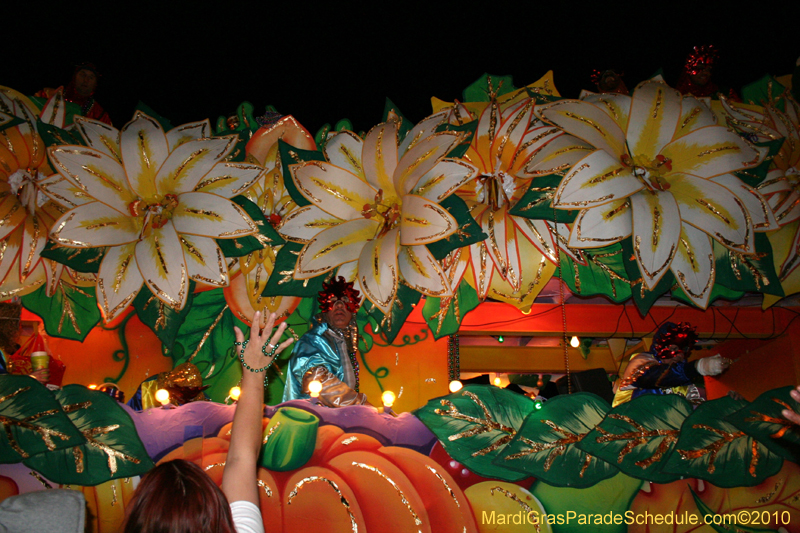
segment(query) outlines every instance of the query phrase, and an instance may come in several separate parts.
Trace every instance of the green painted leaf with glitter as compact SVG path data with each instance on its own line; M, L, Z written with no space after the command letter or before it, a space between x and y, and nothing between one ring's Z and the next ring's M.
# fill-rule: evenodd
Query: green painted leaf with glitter
M459 230L451 235L449 237L427 245L427 247L437 261L441 261L452 251L484 240L488 237L470 214L469 209L463 199L455 195L451 195L440 202L440 205L448 211L456 220Z
M0 124L0 132L8 128L17 126L17 125L25 123L25 120L15 116L11 116L9 120ZM44 103L46 103L46 99L39 99L43 102L40 106L40 108L44 106Z
M0 376L0 464L18 463L28 456L32 457L61 449L70 450L86 440L74 425L50 390L36 380L27 376L6 374Z
M683 423L676 449L664 466L664 471L687 477L692 477L706 480L719 487L726 488L758 485L767 478L778 473L783 465L783 459L727 421L725 417L745 407L750 403L745 400L736 400L727 396L715 400L704 402L697 407Z
M437 133L446 131L463 133L465 134L460 143L452 149L446 156L449 158L460 158L464 156L469 149L472 138L478 126L478 120L474 120L462 125L454 125L446 122L437 127L436 131Z
M177 337L179 329L190 313L193 303L195 283L190 280L186 304L182 310L177 311L165 304L150 291L144 284L132 304L141 322L151 329L167 349L172 348Z
M755 233L755 253L751 255L737 254L715 241L713 243L716 273L715 284L720 284L732 291L749 292L759 292L783 297L784 293L774 264L771 244L766 234L762 233Z
M611 408L609 404L595 394L585 393L577 393L569 395L559 395L543 404L542 409L533 411L526 419L516 435L495 459L494 463L520 471L554 486L589 487L616 474L619 470L611 464L578 448L577 444L602 421Z
M560 259L564 274L560 276L568 286L572 293L581 296L589 296L602 295L616 303L621 303L631 298L632 291L623 259L623 248L618 244L596 249L581 250L586 260L586 266L576 262L569 256L560 250Z
M284 185L291 198L294 200L298 207L303 207L312 203L300 193L295 183L290 169L292 164L298 164L307 161L325 161L324 154L320 151L312 151L300 149L292 146L282 140L278 140L278 147L282 164Z
M91 330L100 322L101 318L95 295L95 287L79 287L68 284L62 280L58 284L55 293L52 297L47 297L45 285L41 287L36 291L21 298L22 305L28 310L42 318L47 334L53 337L64 338L82 342Z
M154 466L139 437L132 419L117 401L102 392L90 390L83 386L74 384L65 386L54 393L56 398L74 425L84 436L85 442L73 448L62 449L34 456L24 461L25 465L40 472L48 479L56 483L92 486L114 479L131 477L144 474Z
M782 410L789 409L800 413L800 402L795 401L790 395L793 386L787 386L768 391L760 395L755 401L728 415L725 420L755 439L785 459L795 462L800 462L800 426L792 423L783 417Z
M513 82L513 76L502 76L490 75L486 72L482 76L463 90L463 102L489 102L491 99L490 94L493 90L498 97L517 90ZM491 91L490 88L490 79L491 81Z
M778 98L783 94L785 87L772 76L766 75L761 78L742 87L742 98L744 102L757 105L763 105L771 101L775 101L776 105L781 111L785 110L783 99Z
M531 489L531 493L541 502L550 516L567 516L567 513L575 513L579 516L584 516L598 514L605 515L611 512L614 516L619 515L624 516L642 486L643 481L628 476L622 473L618 473L612 477L587 488L579 488L554 486L542 481L537 481ZM605 533L627 533L629 527L623 523L591 527L572 519L569 523L552 526L555 533L585 533L589 531L601 531Z
M731 290L725 287L719 283L715 283L711 289L708 305L710 305L718 299L729 301L734 301L744 296L744 292ZM692 299L687 296L682 287L675 285L671 292L671 296L676 300L694 306L696 305Z
M435 339L439 339L458 332L460 324L465 316L479 305L480 301L475 290L467 283L461 282L455 290L453 297L447 299L432 297L426 298L422 313ZM444 303L446 309L441 309Z
M83 249L70 248L48 241L40 254L44 258L53 260L70 268L78 272L91 273L98 273L101 264L107 250L107 247L99 247Z
M767 147L768 151L767 155L762 163L756 167L748 169L745 171L736 172L733 174L751 187L756 187L763 182L772 163L773 158L780 150L785 140L782 138L776 140L759 143L754 143L755 146L762 147ZM745 138L748 136L741 135Z
M565 210L553 208L551 199L563 178L555 173L547 176L538 177L532 180L528 189L521 199L509 210L509 214L526 218L554 221L565 223L573 223L578 214L579 210Z
M385 103L382 122L385 122L389 120L389 115L393 114L400 119L398 134L398 139L403 140L407 134L413 127L415 123L406 118L396 105L388 98L386 98Z
M703 501L694 491L690 486L689 488L700 515L704 517L708 517L707 525L711 527L715 531L719 533L753 533L768 532L779 533L773 529L758 529L739 524L721 525L724 521L724 517L715 512L707 505ZM714 524L714 518L718 516L720 524Z
M73 124L75 115L82 115L82 110L80 105L70 102L64 101L65 106L64 109L65 113L64 120L65 127ZM43 109L49 99L45 97L29 96L30 100L40 108L38 109ZM73 143L55 143L58 144L75 144L82 145L84 144L80 136L77 132L73 135L77 138L77 142ZM37 128L41 136L41 122L38 122ZM12 126L20 122L18 122L11 125ZM1 126L0 130L3 129Z
M37 119L37 131L44 142L46 146L63 145L85 145L83 139L77 130L69 131L45 123ZM71 123L71 118L67 117L68 123ZM80 108L77 113L80 114Z
M287 296L310 297L315 298L322 289L322 284L331 272L324 273L314 278L297 280L292 275L295 269L299 254L304 247L304 243L288 242L281 247L276 257L274 269L262 293L262 297L277 296Z
M518 481L530 475L496 464L494 460L514 437L526 418L534 409L534 402L525 396L492 386L470 385L455 393L431 400L413 413L436 435L450 457L459 462L478 475L508 481Z
M665 472L664 466L674 451L683 421L692 413L691 404L680 395L642 395L611 410L602 422L576 445L580 449L609 463L630 476L658 483L668 483L679 479L681 475Z
M407 318L413 310L415 305L419 302L421 295L420 293L401 282L398 285L397 293L388 315L384 314L375 306L370 301L365 298L359 311L363 311L363 316L369 316L373 325L373 332L378 333L381 338L385 340L387 344L392 344Z
M631 287L631 294L639 312L644 317L652 306L660 296L671 290L676 281L674 276L671 271L666 272L653 290L648 290L642 281L642 276L639 270L638 264L634 258L634 252L631 238L625 238L621 243L623 251L622 257L627 275L628 279L633 281L638 279L638 283L634 283Z
M259 230L260 237L250 236L232 239L215 239L218 245L226 257L241 257L263 248L267 245L272 246L279 246L285 243L285 241L265 218L263 213L259 207L253 202L241 194L230 199L235 203L241 207L254 222Z

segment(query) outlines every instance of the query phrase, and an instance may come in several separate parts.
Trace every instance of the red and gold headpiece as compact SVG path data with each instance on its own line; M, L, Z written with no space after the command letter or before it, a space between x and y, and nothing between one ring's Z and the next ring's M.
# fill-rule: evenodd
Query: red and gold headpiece
M696 328L687 322L677 324L670 322L665 322L659 329L653 339L653 343L651 347L651 352L657 359L669 359L681 354L687 352L693 348L698 338L695 332ZM671 346L677 346L680 353L676 350Z
M687 57L683 69L691 75L695 75L704 68L712 68L718 57L718 50L712 45L693 46L693 50Z
M322 288L323 290L318 293L318 300L321 312L326 312L331 309L336 301L344 300L348 309L351 313L356 313L359 307L361 299L360 292L354 289L354 283L346 281L343 277L340 276L330 281L323 283Z

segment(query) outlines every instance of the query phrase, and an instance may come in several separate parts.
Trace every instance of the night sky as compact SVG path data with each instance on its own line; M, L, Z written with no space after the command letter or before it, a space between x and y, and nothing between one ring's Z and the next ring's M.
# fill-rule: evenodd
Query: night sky
M748 12L696 3L692 9L663 1L663 7L625 9L622 3L488 2L472 7L467 3L436 3L439 7L411 8L412 4L373 3L373 7L357 9L346 3L318 4L306 2L264 3L258 8L233 6L238 2L219 3L205 9L198 3L163 2L157 11L144 11L143 4L133 4L125 14L112 17L104 14L124 4L103 4L99 11L84 8L74 14L14 6L12 18L4 18L5 55L0 66L0 83L29 94L43 87L67 84L75 64L86 59L99 64L103 74L96 97L118 128L128 121L139 99L176 124L232 113L243 100L251 101L260 115L268 103L284 114L292 114L313 133L325 123L349 117L357 130L366 130L381 120L386 96L410 119L417 121L431 113L430 96L446 100L461 99L463 89L483 74L513 75L517 87L532 83L552 68L557 89L566 97L576 97L582 88L590 89L591 68L622 68L629 89L662 67L668 83L675 84L684 58L693 45L714 44L722 54L713 74L716 83L736 89L767 74L791 74L800 51L800 1L752 4Z

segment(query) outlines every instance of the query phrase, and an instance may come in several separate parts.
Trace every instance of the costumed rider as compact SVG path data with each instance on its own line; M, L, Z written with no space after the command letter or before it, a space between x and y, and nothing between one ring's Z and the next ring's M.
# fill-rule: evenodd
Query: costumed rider
M331 407L366 404L366 396L358 391L358 363L356 357L358 333L355 317L361 298L353 283L347 282L342 276L323 284L323 290L317 295L321 313L312 318L312 327L295 345L289 365L283 401L310 398L309 383L319 381L323 387L317 399L324 405Z
M699 388L692 383L703 376L714 376L722 373L730 366L731 360L717 355L690 362L686 361L698 338L694 327L685 322L679 325L671 322L666 322L658 330L654 337L650 352L640 353L633 356L629 362L614 398L612 408L644 394L681 394L694 404L704 400Z

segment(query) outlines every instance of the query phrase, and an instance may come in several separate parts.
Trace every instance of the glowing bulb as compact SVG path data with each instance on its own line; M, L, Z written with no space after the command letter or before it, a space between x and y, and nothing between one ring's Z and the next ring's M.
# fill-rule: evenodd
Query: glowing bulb
M538 401L534 403L534 408L538 410L542 409L542 407L543 407L541 402Z
M392 407L393 404L396 398L396 395L391 391L388 390L383 393L381 397L382 399L383 405L387 407Z
M156 400L160 402L162 406L168 404L170 399L170 393L165 389L158 389L155 394Z
M91 384L87 387L92 390L93 390L97 389L97 385L95 384Z
M310 396L314 398L317 398L322 389L322 385L320 381L314 380L309 383L308 387Z
M463 387L462 383L458 380L454 380L449 383L449 388L450 392L454 393L461 389Z
M241 393L241 388L237 386L235 386L230 389L229 394L230 398L234 401L238 401L239 398Z
M495 377L493 381L493 382L495 386L500 387L502 381L500 377Z
M577 336L573 336L570 341L570 346L573 346L571 347L576 348L580 346L580 340Z
M501 335L497 337L498 342L500 343L504 343L504 337Z

